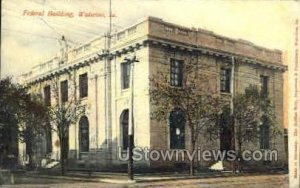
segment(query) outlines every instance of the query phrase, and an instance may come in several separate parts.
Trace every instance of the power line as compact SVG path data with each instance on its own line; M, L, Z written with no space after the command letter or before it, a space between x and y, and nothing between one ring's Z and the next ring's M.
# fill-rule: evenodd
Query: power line
M20 34L24 34L33 36L38 37L56 40L58 40L58 38L54 37L44 36L46 35L41 35L33 33L26 32L17 30L14 30L6 28L2 28L2 30L7 31L15 32Z
M96 33L88 32L82 30L78 30L76 29L72 30L68 28L69 29L66 29L63 25L55 23L57 24L55 25L59 25L57 26L62 27L63 30L67 30L69 31L73 33L71 34L77 35L81 37L83 37L82 33L88 34L92 36L98 35L103 33L98 33L100 34ZM13 15L11 15L18 19L22 19L20 20L25 21L31 22L31 20L24 19L20 17ZM86 40L86 39L87 38L83 39Z
M46 22L43 18L39 17L42 22L44 23L50 28L54 31L60 36L62 36L62 34L56 30L56 29Z
M53 24L59 27L61 27L65 30L70 30L72 32L76 32L74 31L84 33L92 35L99 35L99 33L97 33L90 31L86 32L88 31L79 30L75 29L73 30L69 27L65 27L66 25L70 25L70 24L65 22L67 24L61 24L55 21L55 22L50 20L50 22L48 19L48 22ZM74 27L81 27L86 29L90 29L89 28L82 25L71 24L71 25L74 25Z

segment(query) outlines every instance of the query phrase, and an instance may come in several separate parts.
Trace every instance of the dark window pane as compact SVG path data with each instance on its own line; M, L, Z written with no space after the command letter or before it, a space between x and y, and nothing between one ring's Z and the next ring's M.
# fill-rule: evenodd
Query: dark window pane
M130 78L130 63L122 63L121 66L121 70L122 68L121 72L122 76L121 74L122 80L121 79L122 84L122 89L126 89L129 88Z
M80 141L79 146L80 152L88 152L89 150L89 125L88 118L85 116L84 116L80 118L79 125L79 143Z
M185 122L186 122L184 113L183 111L179 109L176 109L172 111L169 118L170 128L170 148L173 149L184 149L185 147Z
M87 73L80 75L79 78L79 86L80 98L83 98L88 96L88 78Z
M121 116L121 122L122 138L122 147L123 149L127 149L128 147L128 138L129 140L128 134L128 130L129 114L129 110L124 110Z
M68 101L68 81L66 80L61 82L61 88L60 86L61 90L61 101L64 102Z
M263 122L261 126L260 127L260 148L263 149L269 149L269 141L270 143L269 139L270 135L269 134L269 126L268 119L265 117L263 117L262 122Z
M265 97L268 95L268 80L269 80L268 76L262 76L260 77L261 91L261 95Z
M49 84L48 86L44 87L44 102L46 106L50 106L51 104L51 92Z
M52 151L52 138L51 125L52 124L48 123L45 132L46 130L46 151L47 153L51 153Z
M231 69L225 68L221 68L220 75L220 90L221 92L230 93L231 77Z
M183 62L182 60L172 59L171 60L171 64L170 71L171 69L170 76L170 82L172 86L181 87L182 87L183 83L182 84L183 80Z

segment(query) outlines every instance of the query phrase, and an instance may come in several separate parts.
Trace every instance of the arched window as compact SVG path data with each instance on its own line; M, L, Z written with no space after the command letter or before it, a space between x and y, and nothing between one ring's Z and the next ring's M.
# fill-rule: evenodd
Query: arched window
M270 135L269 131L270 133L269 126L269 121L267 117L262 117L262 124L260 126L260 148L263 149L269 149L269 141L270 143L269 138Z
M122 147L123 149L127 149L128 147L128 130L129 114L129 110L127 109L123 111L120 117L121 129L121 137Z
M170 113L169 121L170 123L170 148L173 149L184 149L185 147L185 123L186 121L184 112L181 109L177 108Z
M82 116L80 119L79 124L79 148L80 152L88 152L89 150L89 125L88 118L86 116Z

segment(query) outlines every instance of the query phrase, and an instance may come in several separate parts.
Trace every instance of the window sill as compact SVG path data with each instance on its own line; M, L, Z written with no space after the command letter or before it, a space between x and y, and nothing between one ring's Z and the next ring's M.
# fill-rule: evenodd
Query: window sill
M127 89L121 89L121 95L128 95L126 94L130 93L131 89L130 91L130 88L125 88Z
M262 149L262 148L259 150L264 151L272 151L270 148L266 149Z
M232 93L228 92L220 92L221 95L228 96L232 96Z
M85 101L89 98L87 96L85 97L79 98L79 101Z
M169 148L170 151L180 151L187 152L189 150L185 148Z

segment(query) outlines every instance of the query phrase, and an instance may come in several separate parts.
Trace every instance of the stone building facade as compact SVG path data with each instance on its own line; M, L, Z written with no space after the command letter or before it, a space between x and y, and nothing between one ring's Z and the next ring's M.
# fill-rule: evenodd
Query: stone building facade
M92 164L98 168L125 167L127 162L118 159L119 149L127 146L128 129L132 89L130 81L130 66L126 63L126 59L134 57L140 62L134 64L133 81L134 90L133 95L134 101L133 105L134 123L134 144L139 147L153 149L170 149L170 123L156 121L150 116L152 109L149 93L152 78L160 71L171 73L172 61L185 63L196 62L204 62L213 66L209 71L213 78L215 87L221 95L230 99L233 94L241 92L251 84L261 86L263 83L275 105L277 119L281 127L283 127L283 72L287 69L282 63L280 50L272 50L257 46L245 40L228 38L203 29L189 28L166 22L161 19L153 17L148 17L127 28L112 34L111 37L104 36L93 39L82 45L68 50L63 57L58 55L36 66L29 72L22 75L22 82L31 88L31 91L42 94L44 98L48 98L50 105L54 103L52 82L54 78L58 78L61 88L69 97L73 95L86 107L86 114L80 118L76 124L71 125L69 132L69 158L73 166L84 167ZM277 150L279 157L277 163L280 167L286 163L283 136L279 136L274 140L269 140L268 148ZM49 156L53 159L59 159L58 137L52 133L50 146L43 140L43 156ZM157 167L175 166L177 162L159 162L143 160L135 163L136 166ZM209 142L201 138L199 142L202 149L220 149L220 138ZM186 130L185 147L189 147L188 129ZM259 144L249 146L252 150L261 148ZM213 163L200 163L204 167ZM125 152L122 148L120 153Z

